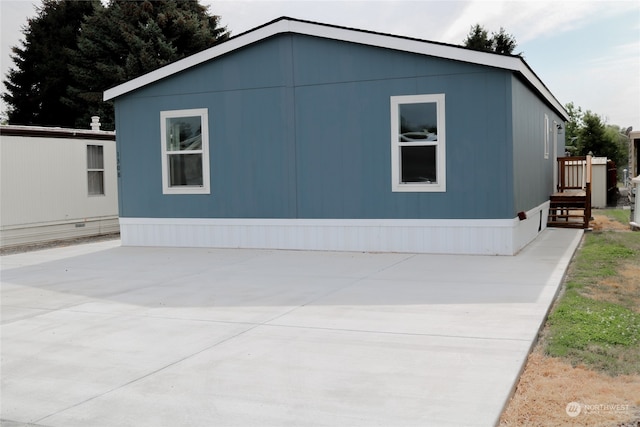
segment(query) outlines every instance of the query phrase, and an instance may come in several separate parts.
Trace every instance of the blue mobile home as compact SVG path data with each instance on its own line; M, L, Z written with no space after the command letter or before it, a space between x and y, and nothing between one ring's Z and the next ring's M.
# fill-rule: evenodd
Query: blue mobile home
M555 154L564 152L563 126L568 113L520 57L474 51L456 46L290 19L282 18L106 91L105 100L115 99L117 145L120 163L119 203L123 245L188 246L486 254L515 254L546 227L549 198L554 189Z

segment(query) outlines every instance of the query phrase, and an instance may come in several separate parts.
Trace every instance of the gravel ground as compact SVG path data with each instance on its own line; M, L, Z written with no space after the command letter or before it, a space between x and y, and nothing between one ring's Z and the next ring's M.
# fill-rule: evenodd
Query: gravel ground
M0 248L0 256L8 255L27 252L58 247L70 246L80 244L119 239L121 234L117 233L112 233L96 236L91 236L60 240L56 240L45 242L21 245L4 248Z

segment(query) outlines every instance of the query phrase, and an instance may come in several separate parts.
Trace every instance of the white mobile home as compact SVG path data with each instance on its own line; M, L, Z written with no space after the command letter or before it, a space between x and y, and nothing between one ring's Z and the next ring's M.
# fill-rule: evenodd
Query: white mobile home
M117 172L115 138L115 132L24 126L0 126L0 244L3 248L18 245L119 232L118 216Z

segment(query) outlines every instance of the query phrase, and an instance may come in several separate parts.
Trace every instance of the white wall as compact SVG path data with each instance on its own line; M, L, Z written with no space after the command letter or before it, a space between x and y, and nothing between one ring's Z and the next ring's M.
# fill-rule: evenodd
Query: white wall
M51 132L58 137L13 135L7 130L14 127L4 127L0 136L0 244L4 247L17 244L38 242L80 236L111 233L119 230L117 218L118 214L117 180L115 135L112 140L92 139L90 130L77 133L87 134L87 138L69 137L60 137L68 134L70 130L56 130L40 128L40 134ZM105 195L89 196L87 178L87 145L103 145ZM103 137L108 132L96 132Z
M591 188L592 192L591 199L592 197L592 208L607 208L607 158L605 157L592 158L592 184Z

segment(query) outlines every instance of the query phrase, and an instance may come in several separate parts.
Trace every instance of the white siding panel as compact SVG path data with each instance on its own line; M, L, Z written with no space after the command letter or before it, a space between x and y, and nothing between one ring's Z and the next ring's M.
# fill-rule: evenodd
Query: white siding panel
M548 201L525 213L527 217L525 220L519 222L513 236L513 246L516 253L522 249L536 237L539 233L547 228L547 221L549 213L549 208L550 204Z
M62 240L90 236L119 233L119 223L117 215L112 217L94 218L89 218L83 221L40 224L30 224L25 226L7 227L2 230L1 235L1 245L3 248L27 244L34 244L57 240Z
M115 141L67 138L52 138L41 136L24 136L1 135L0 142L0 238L2 246L17 243L35 242L84 235L90 230L113 230L117 231L118 204L116 152ZM104 195L89 196L87 185L87 144L104 146ZM81 228L74 224L85 224Z
M538 235L540 210L531 210L531 217L523 221L517 219L497 220L379 220L349 219L194 219L120 218L122 242L124 246L215 247L220 248L252 248L273 249L395 252L497 255L513 255Z

